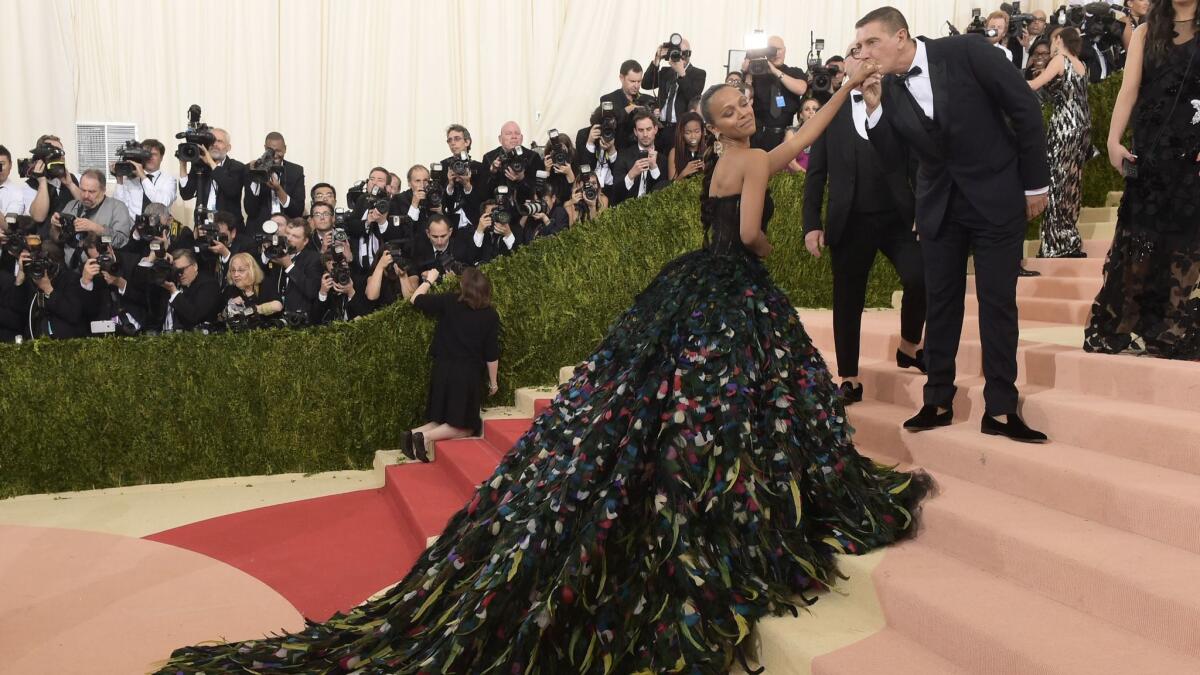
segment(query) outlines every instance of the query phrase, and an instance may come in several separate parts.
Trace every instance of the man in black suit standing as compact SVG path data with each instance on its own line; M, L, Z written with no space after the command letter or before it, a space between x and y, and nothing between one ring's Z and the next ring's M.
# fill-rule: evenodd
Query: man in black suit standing
M669 184L667 169L667 153L658 153L655 147L655 139L658 129L653 114L645 108L640 108L631 115L637 144L619 152L612 166L613 206L627 199L640 197Z
M242 209L242 192L246 179L246 168L243 163L228 156L231 146L230 136L226 130L214 127L213 134L216 140L210 148L201 147L201 161L189 164L180 160L179 181L180 197L185 200L197 199L196 208L203 206L209 213L224 211L233 216L240 229L244 224Z
M637 142L634 136L632 114L639 107L652 108L656 106L656 100L652 95L640 93L643 77L643 69L637 61L632 59L624 61L620 68L620 88L602 96L600 100L601 104L606 102L611 103L617 119L616 146L618 151L635 146Z
M806 249L817 258L823 246L830 247L833 277L833 322L838 374L842 380L842 394L847 404L862 401L863 389L858 380L861 320L865 302L869 273L879 251L888 257L899 274L904 291L901 313L901 341L896 356L897 366L924 369L923 354L919 349L925 320L924 270L919 243L913 230L915 202L910 176L911 161L886 165L871 144L866 131L867 108L861 91L854 91L849 105L842 106L827 130L812 146L805 184L803 212ZM853 75L862 64L853 56L845 62L848 75ZM827 192L828 206L822 223L822 207Z
M245 208L252 232L259 233L262 223L279 212L290 219L303 216L306 196L304 171L302 166L285 160L286 144L282 134L272 131L265 138L263 156L247 165ZM266 167L267 152L271 153L272 165Z
M856 24L857 57L877 64L886 78L874 77L863 88L870 139L887 163L902 163L904 145L918 157L916 220L925 265L928 309L925 354L928 375L921 412L904 423L907 430L920 431L952 423L956 357L961 334L968 258L973 251L983 357L985 408L981 431L1032 443L1046 441L1045 435L1028 428L1017 413L1018 393L1016 389L1018 324L1015 284L1027 222L1046 209L1049 171L1041 107L1031 89L1003 53L977 34L913 41L902 13L886 6L868 14Z
M656 146L665 154L674 147L677 121L688 109L689 102L703 93L706 77L706 71L692 65L690 43L682 38L677 49L672 49L669 43L659 47L649 69L642 80L641 87L646 90L657 89L657 99L655 104L658 109L662 127L658 135ZM656 68L665 58L667 65Z

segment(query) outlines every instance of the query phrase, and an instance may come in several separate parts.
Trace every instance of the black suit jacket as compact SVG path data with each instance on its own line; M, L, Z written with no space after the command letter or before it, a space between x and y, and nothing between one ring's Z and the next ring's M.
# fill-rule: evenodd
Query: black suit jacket
M626 188L625 181L627 175L634 163L644 156L641 152L638 145L620 151L612 167L613 177L613 205L626 199L636 197L638 193L640 178L634 180L633 188ZM657 163L660 173L659 178L655 179L646 172L647 188L647 194L655 190L660 189L670 183L668 176L668 153L657 152Z
M617 119L617 133L615 138L618 150L637 145L636 137L633 130L632 116L625 111L625 107L631 102L620 88L601 97L600 102L612 102ZM656 98L650 95L639 93L634 101L637 105L652 109L656 106Z
M305 179L303 167L284 159L282 185L289 198L288 206L281 209L281 213L289 218L300 217L304 212L307 195L305 188ZM244 203L247 222L250 226L251 234L260 231L262 223L271 218L272 191L264 185L260 186L258 195L254 195L250 186L255 181L246 174Z
M656 105L659 109L664 109L673 86L677 81L679 85L674 101L675 115L676 121L687 112L689 103L703 93L706 77L706 71L690 64L685 71L684 75L681 79L674 69L667 65L656 70L652 68L648 68L642 83L642 89L658 89Z
M180 197L186 200L197 199L198 203L206 206L211 183L216 183L218 187L216 206L218 211L224 211L233 215L241 227L245 222L242 209L242 191L246 181L246 167L240 161L227 157L224 163L212 170L204 183L204 195L197 194L200 187L200 168L207 170L207 166L202 163L193 163L190 168L187 185L180 188Z
M310 315L317 300L324 268L319 253L308 249L304 249L295 254L290 272L286 272L284 267L272 264L262 284L273 297L278 297L283 301L284 311L301 313ZM279 293L280 286L284 287L283 292Z
M855 204L857 171L854 144L862 141L855 130L852 104L847 103L841 107L827 129L813 145L806 174L803 209L804 233L824 229L827 246L834 246L838 244L850 213ZM884 171L891 200L882 204L894 204L904 222L911 225L915 217L915 199L911 181L915 178L915 165L909 162L907 149L902 147L905 161L899 164L887 164L880 157L875 158ZM825 219L822 223L822 206L828 190L828 202ZM875 200L873 195L862 195L865 204L872 204Z
M444 274L449 263L456 262L468 265L472 264L473 254L469 249L473 247L473 235L476 228L465 228L452 231L449 245L447 251L437 255L426 233L419 234L414 241L412 256L412 262L422 271L435 268L439 269L440 273Z
M81 288L79 273L63 267L52 280L53 293L44 300L42 321L30 324L32 305L41 293L28 276L22 285L14 289L15 301L14 305L20 313L22 320L22 331L25 338L47 335L59 339L90 336L90 327L85 310L86 292Z
M473 181L473 190L483 190L479 197L481 202L493 197L495 187L507 181L504 171L491 172L492 163L503 152L503 148L498 146L484 155L481 161L483 168L482 174L484 181ZM531 149L522 146L523 152L526 159L526 169L522 183L532 191L535 184L536 171L544 169L543 158Z
M916 223L922 238L936 238L941 228L952 190L956 187L981 214L996 226L1006 226L1025 216L1024 191L1044 188L1050 184L1045 132L1040 103L1021 75L1002 52L977 35L961 35L932 40L921 38L927 47L937 132L928 132L903 83L891 76L883 80L882 118L868 135L886 162L896 164L904 161L903 149L906 145L919 160L916 188Z

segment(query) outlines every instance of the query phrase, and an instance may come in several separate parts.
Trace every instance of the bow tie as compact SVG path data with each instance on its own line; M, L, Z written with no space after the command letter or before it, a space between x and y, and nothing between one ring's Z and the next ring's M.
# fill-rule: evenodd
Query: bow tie
M858 103L863 101L864 99L863 95L859 93L852 93L852 98L853 102Z
M920 75L923 71L919 66L913 66L906 74L897 75L897 80L900 82L906 82L910 78L914 76Z

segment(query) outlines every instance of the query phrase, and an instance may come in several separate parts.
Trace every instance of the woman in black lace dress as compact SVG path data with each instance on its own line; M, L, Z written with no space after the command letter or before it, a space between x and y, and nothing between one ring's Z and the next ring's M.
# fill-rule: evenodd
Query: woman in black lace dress
M1200 359L1200 122L1200 51L1196 0L1158 0L1152 4L1146 23L1136 29L1130 46L1122 87L1114 108L1108 140L1109 161L1119 170L1125 167L1126 182L1113 243L1104 268L1104 284L1095 301L1085 333L1084 350L1103 353L1138 352L1165 358ZM1123 147L1121 138L1132 117L1133 152Z

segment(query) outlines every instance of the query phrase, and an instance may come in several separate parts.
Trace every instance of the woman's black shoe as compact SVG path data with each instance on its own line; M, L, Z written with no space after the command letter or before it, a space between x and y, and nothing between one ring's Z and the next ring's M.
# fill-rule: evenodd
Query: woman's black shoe
M412 432L408 430L402 431L400 442L400 450L405 457L410 459L414 458L412 450Z
M903 427L910 432L916 432L928 430L938 427L947 426L951 424L953 420L953 412L952 408L948 408L944 413L938 413L938 406L934 405L924 405L918 413L918 414L904 422Z
M414 458L424 463L429 463L430 461L427 451L424 436L422 432L413 432L411 436L411 447Z
M925 373L926 369L924 355L924 351L920 349L916 351L915 356L910 356L898 349L896 353L896 363L899 368L917 368L920 372Z
M845 405L863 401L863 386L861 383L856 385L846 381L839 385L838 392L844 401Z
M1086 252L1081 250L1062 255L1061 258L1082 259L1086 259L1088 256Z
M1016 441L1030 443L1044 443L1049 440L1045 434L1029 428L1017 414L1008 414L1006 423L1002 423L995 418L987 415L983 416L981 424L981 430L983 434L1004 436Z
M1018 274L1019 277L1037 277L1041 276L1041 272L1027 269L1023 265L1019 267Z

